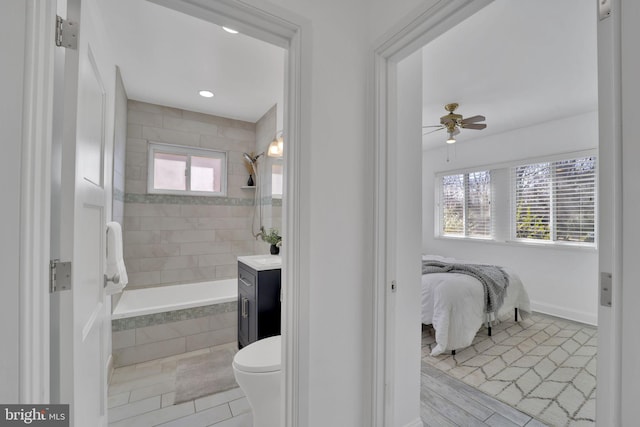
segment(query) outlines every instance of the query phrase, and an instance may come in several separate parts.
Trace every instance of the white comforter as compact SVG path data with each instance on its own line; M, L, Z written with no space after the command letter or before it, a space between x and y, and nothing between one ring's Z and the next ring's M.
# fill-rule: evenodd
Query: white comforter
M477 332L486 320L486 316L484 312L484 293L482 284L476 279L465 274L447 273L422 274L422 324L432 324L435 330L436 345L432 350L431 355L435 356L447 351L465 348L471 344ZM521 280L513 271L505 267L505 272L509 274L510 281L506 291L504 302L497 315L497 319L503 319L514 315L514 307L519 309L519 317L526 318L530 312L529 298ZM462 262L454 259L435 256L424 256L423 259L430 259L448 262Z

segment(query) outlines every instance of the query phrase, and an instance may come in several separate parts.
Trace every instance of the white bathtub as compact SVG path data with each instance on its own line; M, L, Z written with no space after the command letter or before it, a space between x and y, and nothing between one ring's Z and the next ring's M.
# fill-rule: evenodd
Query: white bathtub
M223 303L237 301L237 279L227 279L215 281L137 289L130 289L124 291L112 315L113 320L177 310Z
M237 278L217 281L125 290L112 315L112 353L115 367L125 366L214 346L231 343L237 341Z

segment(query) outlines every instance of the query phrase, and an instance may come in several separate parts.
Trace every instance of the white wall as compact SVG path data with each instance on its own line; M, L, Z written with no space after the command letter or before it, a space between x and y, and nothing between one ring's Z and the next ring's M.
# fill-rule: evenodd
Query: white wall
M576 248L554 248L496 242L464 241L435 237L434 223L435 207L435 173L479 166L486 166L523 159L540 157L561 153L598 148L597 112L584 114L492 136L461 142L463 136L468 137L470 131L460 136L450 161L446 162L446 148L443 140L443 146L423 153L423 252L437 254L485 263L497 264L512 268L520 275L528 292L534 310L593 324L597 323L598 285L598 255L596 249ZM505 203L495 207L502 212L508 208L507 200L503 199Z
M0 29L0 35L5 41L0 49L3 64L0 68L0 99L1 136L3 151L0 161L0 180L3 184L2 196L3 204L0 226L0 234L2 241L0 248L0 263L3 274L2 286L2 298L0 298L0 339L0 379L0 403L18 403L19 397L18 375L19 371L19 339L17 326L19 322L19 260L20 244L19 236L20 212L20 197L21 155L24 58L26 9L26 3L21 0L5 0L0 3L0 16L11 17Z
M365 1L326 0L272 0L274 4L311 22L302 38L310 43L302 53L303 68L311 74L303 76L301 91L308 95L310 105L302 114L310 120L310 131L304 135L300 202L302 214L301 227L309 232L304 250L310 260L299 266L309 283L300 283L301 294L308 295L309 307L299 307L308 335L296 344L300 349L303 381L308 387L300 392L301 414L307 414L302 424L310 427L367 425L363 408L368 401L370 393L367 380L371 357L368 346L371 308L371 245L372 239L371 186L366 179L372 160L366 137L367 128L366 99L369 64L367 33L367 10Z

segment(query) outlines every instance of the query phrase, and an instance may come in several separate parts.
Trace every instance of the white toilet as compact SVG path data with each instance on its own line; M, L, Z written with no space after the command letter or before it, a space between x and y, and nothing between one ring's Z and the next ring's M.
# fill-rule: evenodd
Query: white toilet
M233 370L237 383L243 391L252 409L253 417L253 427L280 427L281 385L281 335L262 339L248 345L237 352L233 360Z

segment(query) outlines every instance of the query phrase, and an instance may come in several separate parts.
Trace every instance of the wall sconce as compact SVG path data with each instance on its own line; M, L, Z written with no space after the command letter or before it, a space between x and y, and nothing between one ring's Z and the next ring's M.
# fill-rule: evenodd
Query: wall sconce
M276 137L270 144L267 151L268 156L271 157L281 158L283 155L283 132L281 131L276 134Z

